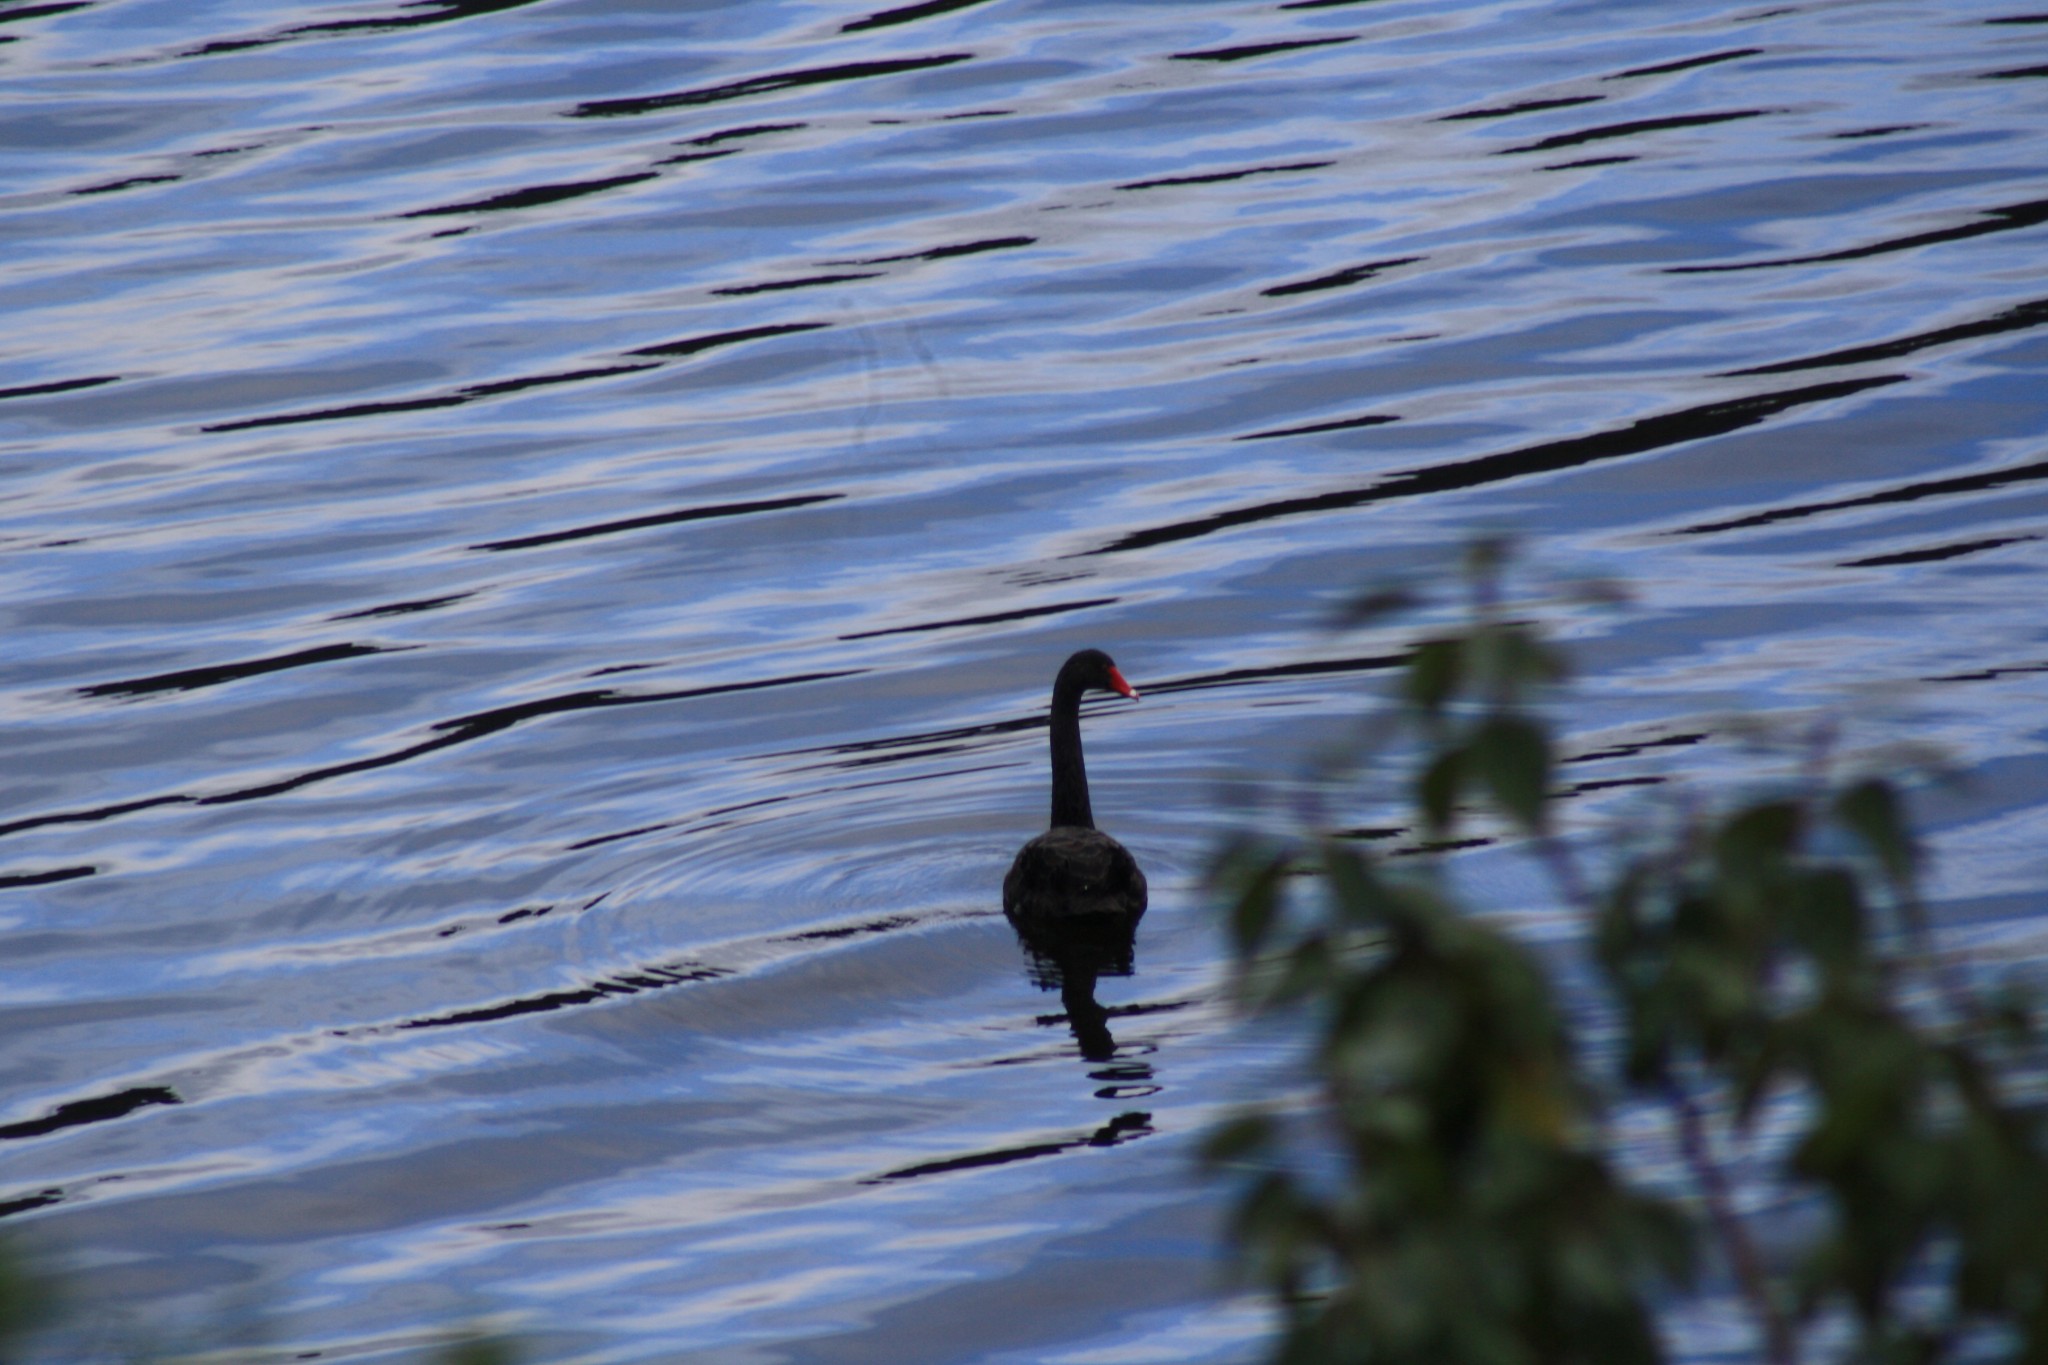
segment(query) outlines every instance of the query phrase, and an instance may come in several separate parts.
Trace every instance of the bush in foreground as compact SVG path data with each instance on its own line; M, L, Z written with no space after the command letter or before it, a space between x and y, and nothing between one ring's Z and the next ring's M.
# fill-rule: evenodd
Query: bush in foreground
M1391 733L1404 741L1418 857L1379 856L1306 820L1279 836L1244 836L1218 858L1240 997L1249 1009L1306 1016L1315 1102L1249 1111L1212 1134L1207 1155L1241 1182L1234 1227L1243 1271L1273 1295L1284 1316L1279 1361L1628 1365L1665 1358L1659 1318L1700 1293L1733 1294L1748 1318L1756 1357L1781 1365L1817 1360L2048 1362L2048 1149L2039 1094L2048 1056L2040 1021L2014 999L1989 997L1932 943L1917 889L1918 852L1890 780L1837 774L1823 754L1779 790L1721 807L1671 805L1656 837L1559 834L1553 738L1538 706L1565 672L1540 630L1499 602L1497 549L1475 551L1466 623L1416 645L1404 665ZM1428 853L1481 820L1520 838L1583 930L1579 957L1550 960L1457 901ZM1618 1160L1609 1115L1658 1115L1675 1156L1653 1189ZM1594 1049L1572 1036L1560 1000L1565 979L1598 987L1573 1010L1619 1041Z

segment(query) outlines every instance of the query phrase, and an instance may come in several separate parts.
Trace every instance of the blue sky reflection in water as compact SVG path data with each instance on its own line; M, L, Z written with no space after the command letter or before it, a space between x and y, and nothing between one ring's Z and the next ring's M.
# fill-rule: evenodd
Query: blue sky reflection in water
M1970 783L1930 802L1946 931L1994 960L2042 957L2048 286L2048 18L2017 4L969 4L205 3L88 0L0 9L0 590L9 648L0 663L0 1222L69 1247L88 1291L151 1323L266 1303L280 1349L342 1358L413 1346L456 1318L493 1314L555 1359L1238 1361L1256 1356L1260 1314L1217 1291L1211 1198L1189 1176L1191 1138L1228 1103L1269 1083L1286 1041L1230 1022L1195 872L1228 814L1219 777L1273 771L1343 728L1401 640L1318 632L1341 589L1448 557L1473 526L1517 528L1543 563L1629 577L1637 609L1571 621L1587 702L1569 721L1587 822L1628 807L1640 778L1745 766L1731 712L1848 707L1854 736L1939 744ZM1088 1062L999 915L1001 873L1044 816L1043 704L1054 668L1078 644L1109 647L1146 699L1088 708L1095 811L1152 876L1133 975L1100 982L1117 1056ZM1479 851L1462 871L1510 900L1528 889L1508 855ZM1739 1353L1703 1319L1682 1354Z

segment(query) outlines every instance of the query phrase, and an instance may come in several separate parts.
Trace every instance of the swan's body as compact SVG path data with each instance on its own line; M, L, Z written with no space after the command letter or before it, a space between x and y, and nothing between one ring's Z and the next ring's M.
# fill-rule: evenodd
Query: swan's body
M1084 649L1068 659L1056 679L1052 696L1050 731L1052 786L1051 828L1022 846L1002 886L1005 913L1026 937L1059 921L1108 916L1133 928L1147 906L1147 882L1133 857L1118 841L1094 827L1079 732L1079 703L1084 691L1113 691L1136 700L1137 695L1106 653Z
M1092 828L1062 826L1051 829L1023 845L1003 883L1004 910L1011 918L1040 919L1055 917L1112 914L1137 919L1147 906L1146 879L1130 853L1116 839Z

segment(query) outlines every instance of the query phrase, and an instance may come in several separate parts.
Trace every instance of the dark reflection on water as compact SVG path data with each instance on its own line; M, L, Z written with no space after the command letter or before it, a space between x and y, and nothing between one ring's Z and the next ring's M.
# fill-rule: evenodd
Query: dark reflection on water
M121 1118L144 1106L182 1103L180 1097L166 1086L134 1088L115 1094L67 1102L43 1117L0 1126L0 1140L12 1140L44 1136L65 1128Z
M401 12L298 24L260 36L215 40L177 54L183 57L214 56L246 51L292 41L401 31L478 17L540 3L540 0L414 0L399 7ZM70 6L56 5L36 8L40 12L59 10Z
M1103 976L1132 976L1138 915L1084 912L1065 916L1022 917L1013 915L1009 919L1027 958L1031 979L1042 989L1059 991L1067 1020L1086 1060L1105 1061L1115 1056L1118 1048L1108 1026L1109 1013L1095 998L1097 982ZM1150 1067L1143 1067L1144 1078L1150 1079Z
M962 1155L901 1168L869 1179L866 1183L874 1184L977 1169L1059 1155L1080 1149L1109 1147L1153 1133L1150 1113L1128 1112L1119 1115L1086 1136Z
M800 87L897 75L972 60L969 52L817 67L764 75L724 84L659 95L583 102L570 112L572 117L597 118L640 116L678 107L708 104L763 95Z
M1978 221L1901 236L1812 255L1730 263L1665 267L1668 274L1722 273L1862 259L2001 232L2031 228L2048 221L2048 198L1974 210L1982 216Z
M1887 374L1721 401L1695 408L1638 419L1624 429L1553 441L1437 466L1386 473L1368 487L1339 490L1214 513L1197 519L1129 532L1089 553L1120 553L1194 538L1275 519L1347 509L1383 500L1440 493L1636 455L1742 429L1799 406L1827 401L1905 381L1905 376Z

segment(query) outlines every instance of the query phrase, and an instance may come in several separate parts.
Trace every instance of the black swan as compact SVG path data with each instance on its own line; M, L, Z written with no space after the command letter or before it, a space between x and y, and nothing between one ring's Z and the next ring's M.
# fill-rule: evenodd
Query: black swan
M1022 846L1003 882L1004 912L1027 943L1051 933L1066 939L1089 922L1116 929L1125 946L1147 904L1146 879L1129 852L1117 841L1094 827L1080 736L1079 707L1083 693L1093 690L1114 692L1135 700L1139 696L1106 653L1088 648L1073 654L1060 669L1053 686L1050 715L1052 793L1050 829ZM1117 971L1117 964L1102 963L1100 969ZM1129 971L1127 946L1122 971Z

